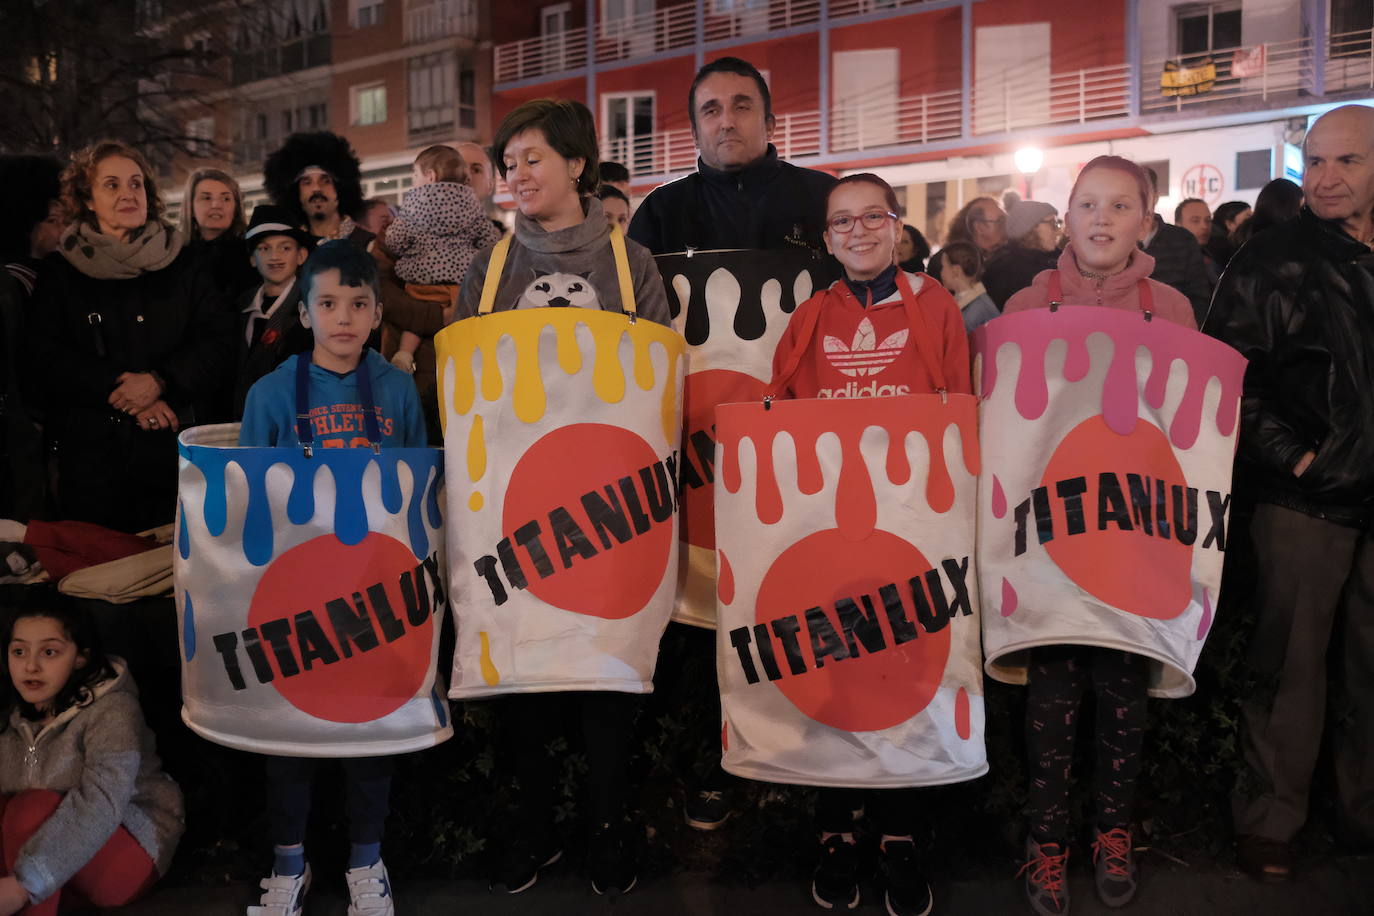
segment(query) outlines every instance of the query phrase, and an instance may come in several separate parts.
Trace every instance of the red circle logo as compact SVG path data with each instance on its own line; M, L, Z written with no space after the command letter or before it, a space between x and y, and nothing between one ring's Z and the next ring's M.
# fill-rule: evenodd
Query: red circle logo
M863 541L855 543L842 536L837 528L809 535L783 552L765 575L756 602L757 622L772 627L773 621L793 614L799 623L798 644L808 670L801 674L790 674L781 649L776 654L785 676L774 682L799 711L818 722L843 731L879 731L902 723L926 709L942 681L950 650L950 621L932 634L921 628L916 636L898 644L878 590L893 584L901 598L904 615L914 622L918 617L910 589L913 577L920 588L930 565L917 548L895 535L879 530ZM835 604L846 599L865 609L871 606L882 633L883 648L870 653L861 646L856 657L828 659L818 668L814 644L816 636L805 621L808 609L819 608L840 640L847 638Z
M516 544L530 592L553 607L605 619L625 619L643 609L658 589L666 573L675 535L672 519L675 486L668 471L644 439L623 427L585 423L558 428L536 441L521 458L508 481L503 508L503 535Z
M1061 441L1045 471L1040 484L1048 489L1055 537L1044 545L1049 557L1074 582L1107 605L1138 616L1164 620L1174 619L1186 611L1191 601L1193 547L1172 536L1177 525L1175 487L1187 488L1186 481L1166 435L1145 419L1139 420L1131 434L1124 437L1110 429L1101 415L1082 422ZM1069 519L1070 503L1055 490L1062 482L1083 480L1076 519ZM1085 530L1075 535L1075 525Z
M262 648L274 671L273 687L294 707L317 718L340 723L371 722L390 714L412 699L423 685L429 669L433 637L432 609L419 624L410 623L400 581L420 565L411 550L394 538L373 531L355 546L345 546L334 534L318 536L285 552L267 568L254 592L246 623L260 633Z
M715 408L721 404L762 400L768 384L741 372L722 369L713 369L688 374L684 384L684 435L680 459L682 470L683 488L680 524L682 541L709 550L715 550L713 466L715 438Z

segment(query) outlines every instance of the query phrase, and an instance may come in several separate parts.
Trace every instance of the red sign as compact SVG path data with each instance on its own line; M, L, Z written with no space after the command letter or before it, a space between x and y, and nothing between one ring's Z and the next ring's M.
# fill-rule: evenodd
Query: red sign
M1210 208L1221 202L1224 190L1224 182L1220 171L1216 167L1206 164L1200 164L1190 168L1183 173L1180 186L1183 198L1199 198L1206 202Z

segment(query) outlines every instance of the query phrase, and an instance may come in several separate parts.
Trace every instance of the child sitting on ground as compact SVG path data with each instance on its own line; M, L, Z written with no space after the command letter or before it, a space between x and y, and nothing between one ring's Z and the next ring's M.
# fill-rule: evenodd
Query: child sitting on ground
M122 659L103 654L89 616L59 605L52 609L23 609L11 614L0 629L0 642L7 652L9 677L0 684L0 835L3 839L3 875L0 879L0 915L55 916L68 888L72 897L101 908L123 906L144 895L167 869L184 828L182 796L176 784L161 771L153 736L144 722L134 684Z
M463 156L451 147L436 144L420 152L413 165L414 187L405 194L399 215L386 229L381 244L394 257L396 276L406 284L406 292L414 298L433 301L449 315L461 283L475 253L494 244L501 237L469 184L469 171ZM393 325L400 333L399 345L390 362L409 373L414 371L416 350L422 340L416 332Z
M348 241L327 241L314 251L299 273L301 322L314 334L314 350L291 357L250 389L239 439L240 446L425 447L426 433L414 381L364 345L381 320L376 261ZM271 876L263 880L261 904L248 909L249 916L297 916L311 880L303 845L318 758L266 756L267 798L275 859ZM387 756L341 758L345 779L345 809L348 817L351 849L345 877L350 897L349 916L393 916L391 886L379 849L388 812L394 758ZM304 391L306 403L297 403L298 392Z

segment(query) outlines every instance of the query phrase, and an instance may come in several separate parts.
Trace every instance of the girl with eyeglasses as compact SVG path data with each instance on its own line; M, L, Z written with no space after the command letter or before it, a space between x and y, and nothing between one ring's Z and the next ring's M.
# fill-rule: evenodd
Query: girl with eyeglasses
M927 274L902 272L894 262L902 230L895 193L886 182L874 174L857 174L840 179L826 200L825 244L844 269L844 277L798 306L774 355L774 376L779 377L799 347L807 348L783 395L816 399L934 393L932 375L922 361L922 351L936 354L950 392L971 393L967 337L959 308L948 292ZM916 789L820 788L818 794L819 861L812 882L812 897L821 908L854 909L860 900L855 832L857 820L866 809L880 838L880 869L887 913L893 916L923 916L933 906L929 886L917 859L913 837L918 797ZM802 342L809 315L819 310L813 334Z

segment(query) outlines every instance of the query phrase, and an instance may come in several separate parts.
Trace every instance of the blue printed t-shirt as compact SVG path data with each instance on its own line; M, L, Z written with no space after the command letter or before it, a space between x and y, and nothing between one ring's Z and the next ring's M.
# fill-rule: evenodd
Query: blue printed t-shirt
M309 372L309 413L316 447L367 447L368 442L356 371L340 375L312 363ZM255 383L248 393L239 439L239 446L299 446L296 428L295 382L297 359L311 360L311 353L307 352L287 358L279 367ZM369 372L383 447L424 447L428 442L414 379L392 365L373 349L366 349L359 367Z

